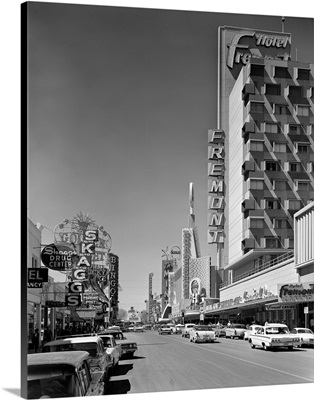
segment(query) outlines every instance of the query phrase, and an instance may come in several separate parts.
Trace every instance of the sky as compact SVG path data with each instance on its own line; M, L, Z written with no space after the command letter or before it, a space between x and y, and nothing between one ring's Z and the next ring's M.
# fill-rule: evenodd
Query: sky
M128 309L132 306L139 311L145 309L145 301L148 297L148 274L153 271L153 293L161 294L161 274L162 250L174 245L181 246L182 228L188 226L189 208L189 182L194 183L196 224L199 232L202 257L210 253L215 264L215 247L207 245L207 131L216 127L218 27L223 25L277 31L282 29L281 17L189 11L67 4L34 3L29 6L29 39L28 43L29 65L28 185L28 216L35 223L39 222L46 227L43 231L43 244L53 242L52 229L65 218L71 219L81 212L87 214L106 230L112 238L112 251L119 256L120 308ZM292 34L292 55L297 50L298 60L313 61L313 19L286 17L285 31ZM56 281L64 281L64 275L53 273Z
M314 18L313 7L295 2L265 0L256 3L250 0L215 2L200 0L135 0L87 1L78 0L67 3L155 9L184 10L180 15L192 10L194 17L183 23L162 22L162 28L151 18L146 29L135 39L142 45L147 38L149 45L143 53L134 45L131 54L131 34L121 35L129 19L121 21L116 32L107 33L106 49L111 55L100 69L102 81L94 84L93 91L85 89L85 97L79 95L82 87L91 77L91 73L78 73L80 67L100 54L106 55L104 48L96 54L87 53L70 57L71 49L78 48L79 35L84 33L83 39L91 38L88 48L104 46L105 41L94 43L93 32L100 32L110 23L91 24L86 32L86 22L79 25L69 44L75 23L72 16L63 28L64 37L55 32L53 36L39 26L47 23L39 18L34 41L32 67L37 70L38 78L32 78L33 87L30 103L41 107L42 120L33 107L30 137L33 165L29 167L34 193L30 198L29 215L34 222L40 222L51 229L62 219L85 210L109 231L113 240L113 251L121 255L121 279L124 290L120 293L124 303L132 302L140 307L144 300L149 272L155 272L154 292L159 290L162 249L180 242L182 229L188 222L188 183L194 181L196 221L200 234L202 255L206 255L206 212L207 130L216 126L216 55L218 14L207 21L197 13L228 13L220 23L256 28L281 30L280 19L267 17L271 15L286 16L286 31L292 32L292 49L298 46L299 60L301 48L307 46L301 53L304 61L313 60L313 47L308 47L313 37L313 28L304 25L308 18ZM19 372L21 319L20 314L20 277L21 243L25 237L20 228L25 206L21 204L21 190L25 194L25 182L21 182L21 153L27 150L21 147L20 92L20 1L12 0L2 3L1 42L2 58L1 65L1 130L4 143L0 160L2 169L2 222L1 237L4 259L2 278L1 303L2 328L0 332L2 343L7 343L9 334L12 345L3 347L2 353L6 366L1 375L1 399L16 399L20 394L20 376ZM99 141L91 140L91 122L103 121L99 130L118 134L124 150L116 145L116 154L96 148ZM129 163L120 173L114 172L111 163L120 166L130 156L140 147L145 150L140 159L147 157L147 151L154 159L154 165L136 171L141 187L136 186ZM265 386L257 388L260 395L273 396L277 394L298 397L307 396L313 385L297 385ZM150 204L149 217L144 211L149 205L144 201L153 189L147 190L142 182L144 173L153 175L160 156L164 162L156 172L162 192L158 191L156 200ZM87 166L97 160L95 156L83 154L83 159L78 145L82 141L87 150L94 142L102 175L107 177L97 187L92 183L97 170L87 170ZM142 145L148 142L158 126L159 133L170 133L160 154ZM218 391L221 397L230 395L237 400L252 395L250 387ZM92 107L88 106L106 77L107 101ZM74 137L74 142L67 145L60 140L61 133L65 139L76 121L75 110L81 124L75 124L85 132ZM134 218L130 206L132 199L141 209L141 217L127 233L128 222ZM199 391L163 393L166 398L188 399ZM149 219L155 223L146 236L141 236L139 226ZM138 297L126 297L133 285L144 292ZM124 55L112 42L120 37L120 48L125 42ZM181 165L169 169L170 161L176 156ZM142 80L149 75L155 79L149 81L149 94ZM135 272L131 264L133 250L137 252ZM122 189L132 185L124 180L132 177L133 190L127 192ZM144 394L145 398L159 399L160 393ZM293 26L293 17L301 17L301 25ZM49 230L43 230L44 240L50 241ZM176 130L167 126L167 121L175 121ZM155 246L147 246L146 237L153 239ZM60 112L61 99L65 102L66 111ZM124 187L115 184L122 175ZM121 61L119 65L113 59L113 51ZM193 149L185 149L184 137ZM156 209L162 208L163 213L156 218ZM102 167L105 159L111 174ZM93 77L100 70L93 64ZM138 113L141 118L136 125L133 121ZM49 50L58 51L58 57L53 57ZM133 74L128 82L125 73L131 74L133 64ZM141 278L141 285L136 280L131 283L132 277ZM123 192L121 199L111 193ZM168 71L167 82L160 78ZM149 105L154 105L154 110L147 114ZM73 169L83 175L73 177ZM135 141L136 134L142 137L140 143ZM155 47L159 35L163 42ZM123 203L119 209L116 215L115 205ZM134 194L136 187L143 200ZM137 20L133 26L144 28ZM172 140L175 131L180 140ZM157 96L156 92L162 89L163 93ZM109 61L113 64L109 74ZM252 18L253 14L265 17ZM135 61L134 55L142 56ZM89 119L83 118L88 111ZM39 154L33 155L36 147ZM126 144L130 149L126 155ZM52 103L53 95L58 98ZM142 135L144 125L146 136Z

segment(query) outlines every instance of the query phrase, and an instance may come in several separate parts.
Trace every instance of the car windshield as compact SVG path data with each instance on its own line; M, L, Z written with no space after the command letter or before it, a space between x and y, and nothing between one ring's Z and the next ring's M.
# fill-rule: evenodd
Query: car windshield
M41 372L37 374L29 374L28 378L27 391L28 393L27 398L32 399L36 399L44 397L49 398L76 397L81 395L79 389L79 383L76 376L73 371L66 371L59 367L56 371L53 367L49 372L42 366L37 366L37 368L42 368Z
M43 348L43 352L52 352L71 351L87 351L91 357L96 357L97 353L97 344L95 343L62 343L64 344L56 345L52 345L46 346Z
M101 338L103 342L103 344L105 348L109 348L113 346L112 345L110 337L101 337Z
M211 327L205 326L195 326L194 329L198 331L212 331L213 329Z
M298 328L297 333L302 333L313 334L312 330L308 329L299 329Z

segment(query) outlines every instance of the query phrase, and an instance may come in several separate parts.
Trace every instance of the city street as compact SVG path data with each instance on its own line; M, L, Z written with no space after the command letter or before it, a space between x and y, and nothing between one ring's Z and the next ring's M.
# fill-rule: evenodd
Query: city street
M260 349L252 349L247 341L235 339L218 338L215 343L194 344L179 335L160 335L155 331L147 331L143 333L125 333L127 339L136 340L138 344L138 349L133 359L122 359L118 368L111 376L108 389L108 394L136 393L223 388L308 383L314 383L314 372L313 368L314 356L314 349L295 349L291 351L284 349L266 352Z

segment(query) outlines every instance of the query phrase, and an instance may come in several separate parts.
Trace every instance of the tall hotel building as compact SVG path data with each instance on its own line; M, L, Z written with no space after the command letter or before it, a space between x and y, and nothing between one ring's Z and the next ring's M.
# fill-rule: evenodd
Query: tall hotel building
M222 272L223 282L220 288L220 302L207 308L205 316L226 319L240 319L244 322L257 318L262 322L268 319L280 319L289 320L291 326L303 321L305 309L308 317L313 319L314 281L314 253L313 219L308 220L307 227L309 233L307 251L310 261L305 269L296 267L294 256L296 241L294 237L295 214L307 206L313 209L314 191L314 65L292 60L291 51L291 35L284 32L272 32L222 26L219 30L218 85L218 99L217 128L209 131L208 136L208 243L217 246L217 269ZM306 294L296 300L291 297L284 307L278 303L283 302L281 285L287 285Z

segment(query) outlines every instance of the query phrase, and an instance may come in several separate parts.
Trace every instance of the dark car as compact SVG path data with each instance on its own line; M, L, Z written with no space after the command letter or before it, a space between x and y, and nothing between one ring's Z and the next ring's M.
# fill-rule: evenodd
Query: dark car
M105 394L106 390L106 383L104 377L104 371L98 371L92 374L88 361L89 353L85 351L68 351L64 352L38 353L28 355L27 362L28 367L27 380L27 399L75 397L101 395Z

